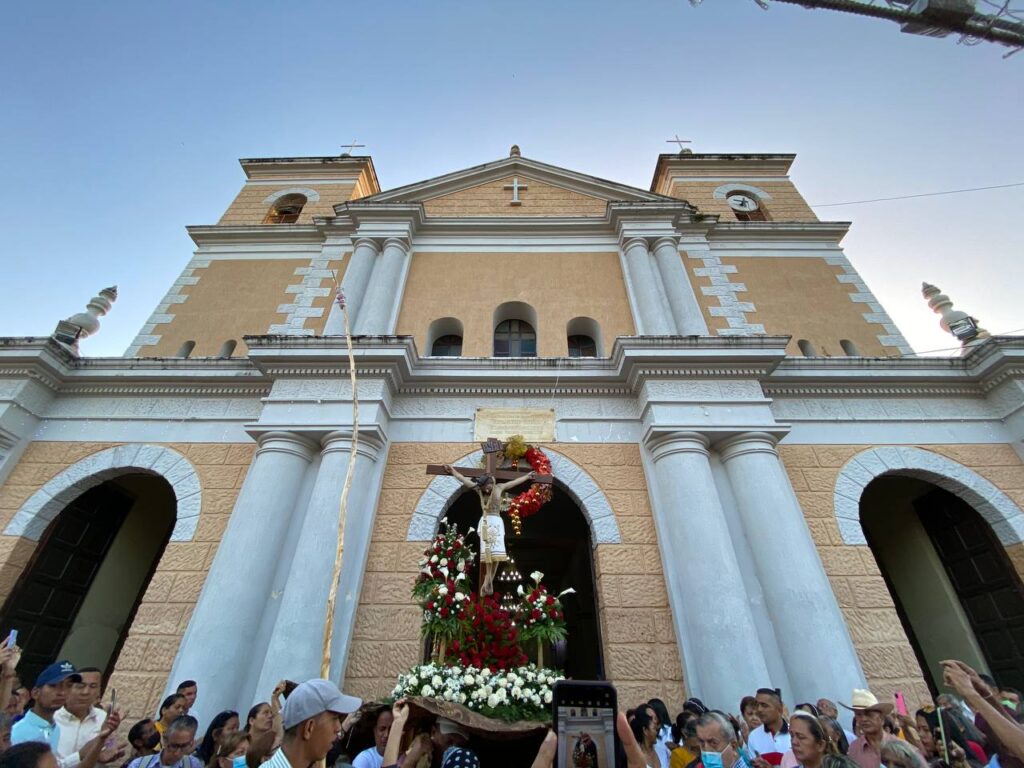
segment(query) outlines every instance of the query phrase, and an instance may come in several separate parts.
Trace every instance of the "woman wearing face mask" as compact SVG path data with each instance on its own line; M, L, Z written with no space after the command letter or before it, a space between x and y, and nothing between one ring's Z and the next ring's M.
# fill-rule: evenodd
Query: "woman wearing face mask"
M836 746L833 741L829 730L817 716L802 710L793 711L790 722L791 750L796 765L806 768L821 768L825 756L837 754Z
M636 710L630 723L634 738L640 747L649 768L662 768L655 747L659 733L658 724L652 710L646 705Z
M246 751L249 745L249 735L243 732L235 732L221 740L208 768L246 768Z

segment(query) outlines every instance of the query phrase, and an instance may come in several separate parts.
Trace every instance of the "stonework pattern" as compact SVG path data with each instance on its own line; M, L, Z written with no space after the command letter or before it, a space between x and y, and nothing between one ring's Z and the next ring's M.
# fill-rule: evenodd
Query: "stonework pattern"
M601 199L518 175L519 184L528 187L519 191L520 205L511 205L512 191L504 187L513 183L513 175L508 177L437 197L424 202L424 210L428 216L580 216L597 217L605 215L607 202Z
M846 545L838 527L834 504L834 494L838 477L844 465L858 453L878 446L868 445L784 445L779 445L779 452L798 498L837 600L842 610L871 689L881 700L896 690L902 690L913 704L929 702L931 697L913 650L904 632L894 604L873 554L867 545ZM1020 505L1024 498L1024 466L1010 444L919 446L965 465L990 481ZM1018 544L1006 550L1019 575L1024 576L1024 545Z
M684 693L682 668L670 616L665 581L638 447L634 445L559 445L556 450L586 470L608 498L621 532L622 544L601 544L595 548L595 573L606 674L616 685L622 701L641 701L656 695L668 700L680 700ZM421 660L420 614L409 594L424 543L406 540L413 511L431 479L425 472L426 464L454 462L477 448L476 444L460 443L437 444L409 443L390 446L364 584L357 613L345 683L347 691L367 698L389 693L399 673Z
M175 656L255 450L255 444L165 444L185 456L197 472L202 490L202 510L192 540L169 542L138 607L108 685L116 687L125 717L125 729L141 717L154 716ZM65 469L88 456L120 444L116 443L32 442L0 490L0 529L4 528L22 505L42 486ZM0 599L5 601L38 545L28 538L0 535Z
M325 324L331 301L335 292L335 281L341 282L341 274L337 274L339 262L326 257L315 257L305 266L297 267L294 272L299 281L288 286L285 291L289 296L288 302L278 305L277 312L285 315L283 322L271 324L267 330L267 334L298 335L314 335L322 331ZM311 322L313 326L307 327L307 322Z

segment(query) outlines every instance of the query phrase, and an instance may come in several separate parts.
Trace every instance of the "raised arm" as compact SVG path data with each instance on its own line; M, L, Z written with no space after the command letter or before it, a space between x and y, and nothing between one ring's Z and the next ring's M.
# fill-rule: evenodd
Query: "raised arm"
M537 476L537 472L531 471L530 473L526 474L500 485L497 489L499 492L503 492L507 490L518 486L528 481L532 481Z
M455 468L450 465L444 465L446 470L454 477L465 487L471 489L476 488L476 484L471 480L459 473Z

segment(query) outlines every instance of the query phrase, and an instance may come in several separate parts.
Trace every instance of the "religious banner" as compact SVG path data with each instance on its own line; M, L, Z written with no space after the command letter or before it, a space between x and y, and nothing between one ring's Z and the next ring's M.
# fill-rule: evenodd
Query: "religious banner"
M480 408L476 409L474 429L474 441L482 441L492 436L499 436L504 439L514 435L521 435L526 442L535 443L549 443L555 441L555 409L507 408Z

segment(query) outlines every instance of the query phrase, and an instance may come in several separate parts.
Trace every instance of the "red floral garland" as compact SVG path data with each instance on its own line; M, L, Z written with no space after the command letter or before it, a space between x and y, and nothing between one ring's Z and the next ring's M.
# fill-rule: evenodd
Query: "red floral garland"
M527 517L537 513L544 504L551 500L553 487L549 484L533 483L527 490L513 498L510 504L509 513L513 529L515 535L521 535L521 518ZM542 450L531 445L527 450L524 457L529 463L533 471L540 475L552 475L551 461Z

